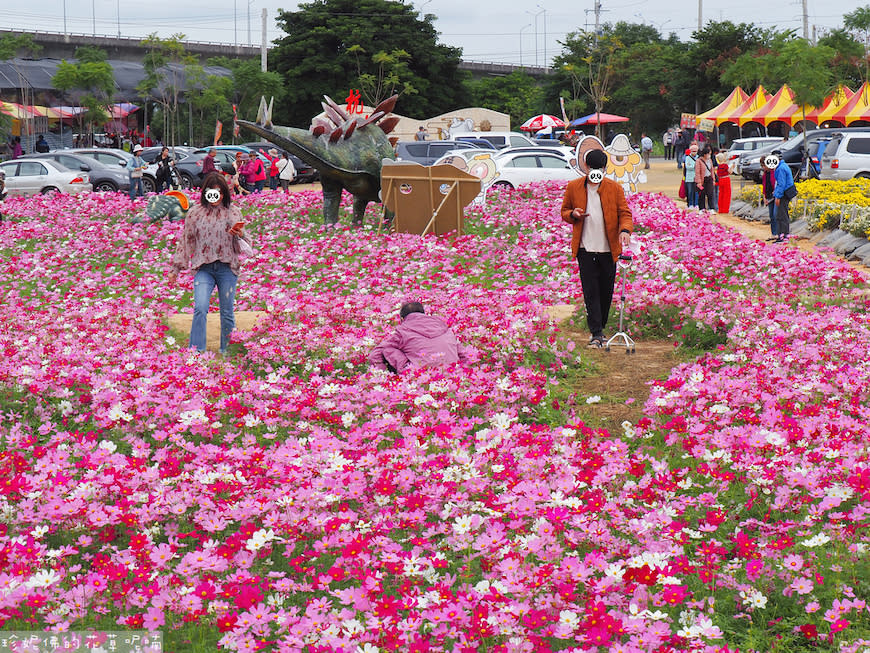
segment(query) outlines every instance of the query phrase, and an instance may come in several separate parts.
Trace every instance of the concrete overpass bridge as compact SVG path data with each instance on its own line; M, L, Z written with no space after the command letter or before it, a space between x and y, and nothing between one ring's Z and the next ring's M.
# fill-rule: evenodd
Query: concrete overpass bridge
M146 52L141 38L136 38L48 32L23 32L19 30L0 29L0 36L27 34L33 37L34 43L41 47L37 57L49 59L72 59L77 48L81 46L97 47L106 52L108 60L118 60L141 64ZM195 56L204 64L209 58L221 56L232 58L261 58L261 46L238 45L212 42L184 41L186 51ZM534 77L543 77L547 72L543 67L523 66L485 62L462 61L458 68L468 71L476 78L483 78L493 76L506 76L517 70L521 70Z

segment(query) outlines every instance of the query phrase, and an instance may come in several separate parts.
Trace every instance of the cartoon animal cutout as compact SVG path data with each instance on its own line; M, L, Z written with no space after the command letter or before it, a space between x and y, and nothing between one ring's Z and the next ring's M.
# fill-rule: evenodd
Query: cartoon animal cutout
M190 206L190 201L186 194L180 191L171 190L163 194L153 196L149 199L144 215L136 216L129 222L136 223L142 223L147 218L151 224L161 219L166 218L173 222L183 220Z
M572 165L583 175L587 174L585 163L585 157L588 152L595 149L604 151L608 156L608 163L605 176L621 184L626 192L637 192L637 183L646 183L646 176L643 170L641 155L631 147L628 137L623 134L618 134L607 148L597 137L588 135L580 138L575 149L576 155L576 161L572 161Z
M642 165L642 157L632 146L626 134L617 134L605 150L609 157L607 171L608 176L621 184L626 192L637 192L637 183L646 183L646 177Z
M473 204L480 205L485 203L487 189L492 185L499 175L495 161L489 153L485 153L476 155L468 159L458 155L451 155L443 158L437 163L451 165L461 170L477 177L481 180L481 192L474 200Z

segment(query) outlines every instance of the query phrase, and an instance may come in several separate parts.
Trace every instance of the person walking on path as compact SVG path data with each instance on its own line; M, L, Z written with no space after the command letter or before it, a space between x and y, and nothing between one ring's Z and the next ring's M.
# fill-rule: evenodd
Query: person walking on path
M769 223L771 231L771 236L770 240L777 240L778 236L778 228L776 210L773 193L775 185L775 181L774 170L766 167L766 157L763 157L760 162L762 174L762 199L764 204L768 207L769 219Z
M427 140L428 133L426 129L423 125L420 125L417 132L415 134L415 141L423 141Z
M195 269L194 284L194 310L190 334L189 346L200 351L206 350L206 322L210 300L214 287L218 289L221 330L219 351L222 355L226 353L235 324L234 313L234 300L240 267L238 238L250 243L243 230L244 224L240 210L232 204L232 196L227 182L222 174L212 172L204 180L199 203L195 204L186 215L183 230L172 260L172 269L168 276L169 283L175 285L179 271L189 267Z
M164 146L161 151L158 161L158 168L156 173L157 191L159 193L168 190L172 187L172 169L175 163L169 154L169 148Z
M572 225L572 237L571 242L572 256L577 260L587 315L587 321L591 336L588 347L602 348L605 342L604 329L607 323L613 295L616 272L616 261L625 248L629 246L633 223L632 214L626 201L624 191L618 183L605 177L604 172L607 165L607 154L601 150L589 150L585 157L587 175L569 182L565 191L561 211L562 220Z
M283 152L281 158L276 164L279 171L279 181L284 192L289 192L289 186L296 177L296 168L286 152Z
M777 243L787 240L790 230L790 223L789 206L790 202L797 194L796 188L791 170L787 163L776 155L768 155L767 160L767 166L774 169L775 186L773 194L776 210L778 234Z
M641 143L642 155L644 163L645 169L650 169L650 159L653 148L653 143L650 137L644 133L642 134Z
M142 178L147 164L140 155L144 147L137 143L133 148L133 157L128 161L126 166L129 172L130 182L129 196L131 200L144 195Z
M373 349L368 358L369 364L378 369L386 369L399 374L410 367L432 365L447 365L458 362L465 363L467 359L452 329L440 318L426 314L422 303L413 301L404 303L400 310L401 323L396 330Z

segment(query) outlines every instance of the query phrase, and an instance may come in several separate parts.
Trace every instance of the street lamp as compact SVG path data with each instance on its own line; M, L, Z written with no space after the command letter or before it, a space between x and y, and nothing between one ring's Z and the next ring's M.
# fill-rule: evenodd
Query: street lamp
M521 28L519 33L520 39L520 46L519 55L520 67L523 67L522 46L523 31L528 28L532 27L532 23L526 25Z
M248 0L248 11L247 15L248 21L248 45L250 46L252 45L251 34L251 6L255 0Z
M538 55L538 16L539 16L546 11L542 9L541 11L536 12L526 11L526 13L534 17L535 21L534 23L535 31L535 65L537 68L539 64Z

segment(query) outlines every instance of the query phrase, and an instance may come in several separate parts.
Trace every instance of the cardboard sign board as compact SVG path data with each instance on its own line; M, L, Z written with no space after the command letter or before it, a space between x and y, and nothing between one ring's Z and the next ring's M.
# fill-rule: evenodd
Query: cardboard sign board
M397 232L421 234L432 232L439 235L454 231L461 236L464 222L464 207L473 201L481 191L481 179L450 165L423 166L416 163L385 160L382 165L381 178L382 197L384 205L396 214L392 226Z

